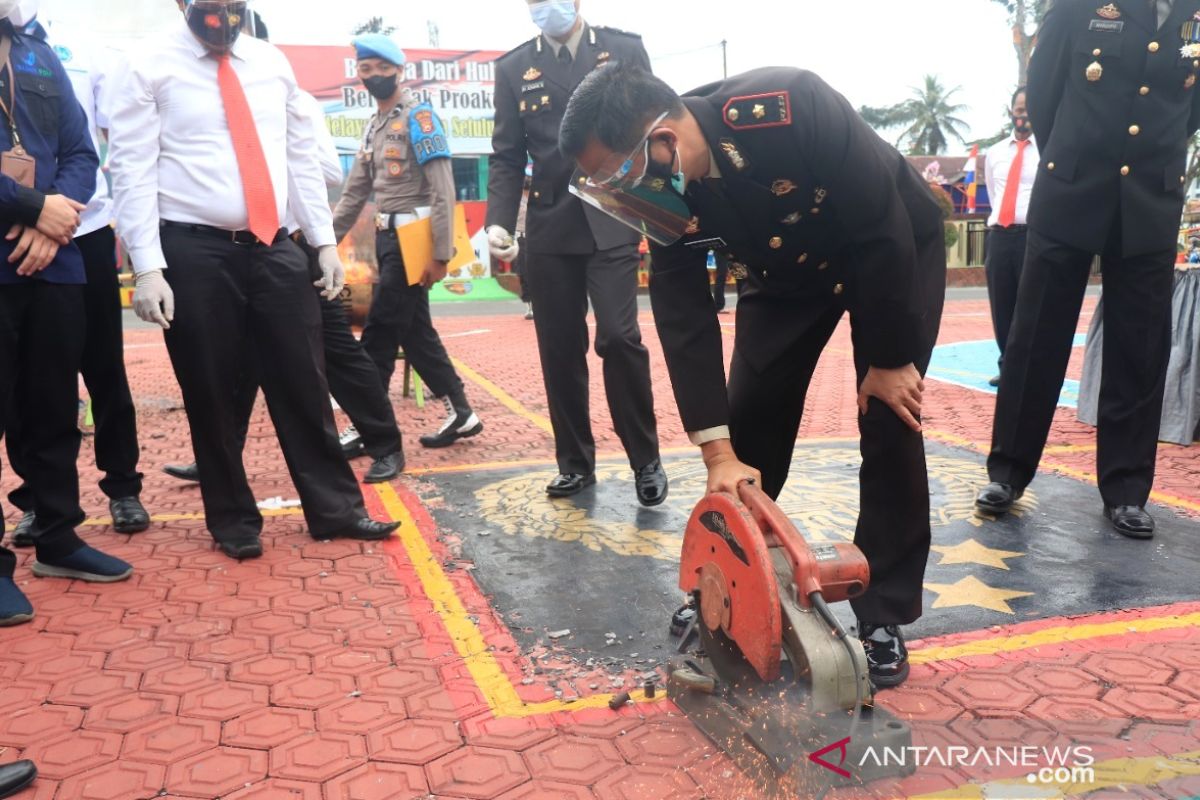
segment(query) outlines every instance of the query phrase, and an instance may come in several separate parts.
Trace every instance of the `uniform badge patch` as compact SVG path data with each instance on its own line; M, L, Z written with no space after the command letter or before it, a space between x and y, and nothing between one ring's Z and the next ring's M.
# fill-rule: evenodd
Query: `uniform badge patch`
M399 131L403 129L402 123L398 121L391 122L391 130L395 131Z
M748 162L740 152L735 142L732 139L724 138L720 140L721 148L735 168L739 171L743 171L748 168Z
M1098 9L1097 9L1095 13L1102 18L1111 20L1120 18L1123 14L1121 12L1114 4L1110 3Z
M791 124L790 107L790 98L786 91L752 95L732 98L724 105L723 114L727 125L735 129L752 129L785 126Z
M523 80L528 82L530 81L534 81L541 77L542 72L536 68L530 67L523 75Z
M782 197L796 190L797 187L795 183L786 179L780 179L773 182L771 188L772 193L776 196Z
M401 164L397 162L390 162L387 166L387 170L390 177L398 177L403 173L403 168Z
M607 51L603 51L597 55L597 66L601 66L609 61L611 57L611 53Z
M435 127L433 120L433 112L429 109L414 112L413 117L417 124L421 133L427 135L434 133Z
M409 116L410 137L413 150L419 165L424 165L435 158L451 158L451 153L441 120L435 114L430 103L424 102L413 108Z

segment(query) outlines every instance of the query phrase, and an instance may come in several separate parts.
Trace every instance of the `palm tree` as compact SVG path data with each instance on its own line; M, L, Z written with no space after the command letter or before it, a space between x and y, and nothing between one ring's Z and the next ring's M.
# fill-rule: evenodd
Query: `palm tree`
M936 76L926 75L923 88L913 87L911 98L895 105L886 107L865 107L859 110L865 121L876 128L887 129L905 126L895 145L906 150L912 155L938 155L947 151L950 136L963 143L967 125L957 114L967 109L966 105L953 103L952 98L961 88L947 90Z
M366 33L381 33L385 35L390 35L395 32L396 27L392 25L386 25L383 18L377 16L370 18L366 21L355 26L352 30L352 35L358 35Z

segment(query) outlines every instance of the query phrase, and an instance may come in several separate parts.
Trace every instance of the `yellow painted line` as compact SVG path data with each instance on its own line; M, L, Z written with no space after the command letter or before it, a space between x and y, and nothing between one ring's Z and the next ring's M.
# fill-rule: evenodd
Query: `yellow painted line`
M202 520L206 517L202 511L198 513L164 514L158 514L151 517L151 523L198 520ZM298 516L303 514L303 510L297 506L296 508L271 509L260 509L260 513L265 517L286 516ZM113 523L111 517L86 519L80 526L108 527Z
M494 715L498 717L525 717L567 711L607 707L612 694L593 695L569 702L559 700L535 703L525 703L491 653L488 644L470 617L437 559L433 554L404 503L389 484L377 484L375 488L389 516L401 524L397 534L403 545L426 594L450 635L455 650L463 660ZM630 693L633 702L658 702L664 698L661 694L649 699L640 690Z
M1111 622L1051 627L1021 635L981 639L957 645L924 648L910 652L910 661L915 664L932 663L973 656L1011 652L1062 643L1111 636L1123 636L1132 633L1144 633L1193 627L1200 627L1200 612L1181 616L1147 617Z
M553 430L550 420L525 408L522 404L497 385L466 365L457 358L451 358L452 362L460 374L477 384L506 408L529 421L547 433L553 435Z
M1067 445L1049 446L1044 449L1044 453L1050 453L1054 454L1063 453L1088 452L1094 452L1097 448L1096 444L1090 445Z
M1025 778L1015 778L993 781L983 784L968 784L952 789L916 796L910 800L982 800L987 797L1015 797L1020 796L1012 790L1016 787L1028 787L1039 800L1061 800L1068 797L1081 796L1098 790L1114 788L1127 793L1130 786L1155 786L1180 777L1200 775L1200 750L1167 756L1151 756L1136 758L1120 758L1097 762L1092 767L1094 776L1092 780L1080 782L1046 783L1031 783Z

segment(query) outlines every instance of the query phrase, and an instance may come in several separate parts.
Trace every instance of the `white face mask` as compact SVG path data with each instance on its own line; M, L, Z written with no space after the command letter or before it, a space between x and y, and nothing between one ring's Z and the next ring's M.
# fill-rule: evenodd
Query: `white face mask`
M19 5L18 0L0 0L0 18L6 18L13 14L17 9ZM14 25L18 25L21 23L17 23L14 19Z
M40 4L40 0L19 0L17 9L11 15L11 20L15 26L22 27L33 21L38 15Z

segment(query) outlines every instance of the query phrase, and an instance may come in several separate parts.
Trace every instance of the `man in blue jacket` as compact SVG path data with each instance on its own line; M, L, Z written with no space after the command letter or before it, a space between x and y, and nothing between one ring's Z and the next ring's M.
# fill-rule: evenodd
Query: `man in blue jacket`
M61 63L46 44L15 31L7 17L16 3L0 0L0 221L5 236L0 243L0 436L10 410L22 418L29 455L27 476L40 529L32 571L38 577L62 577L97 582L115 582L130 577L132 566L87 546L73 530L83 521L76 464L81 439L77 424L77 379L84 342L83 288L86 281L81 253L72 241L84 204L95 191L98 157L86 127L85 118ZM33 608L13 580L16 559L10 551L0 546L0 627L31 620Z

